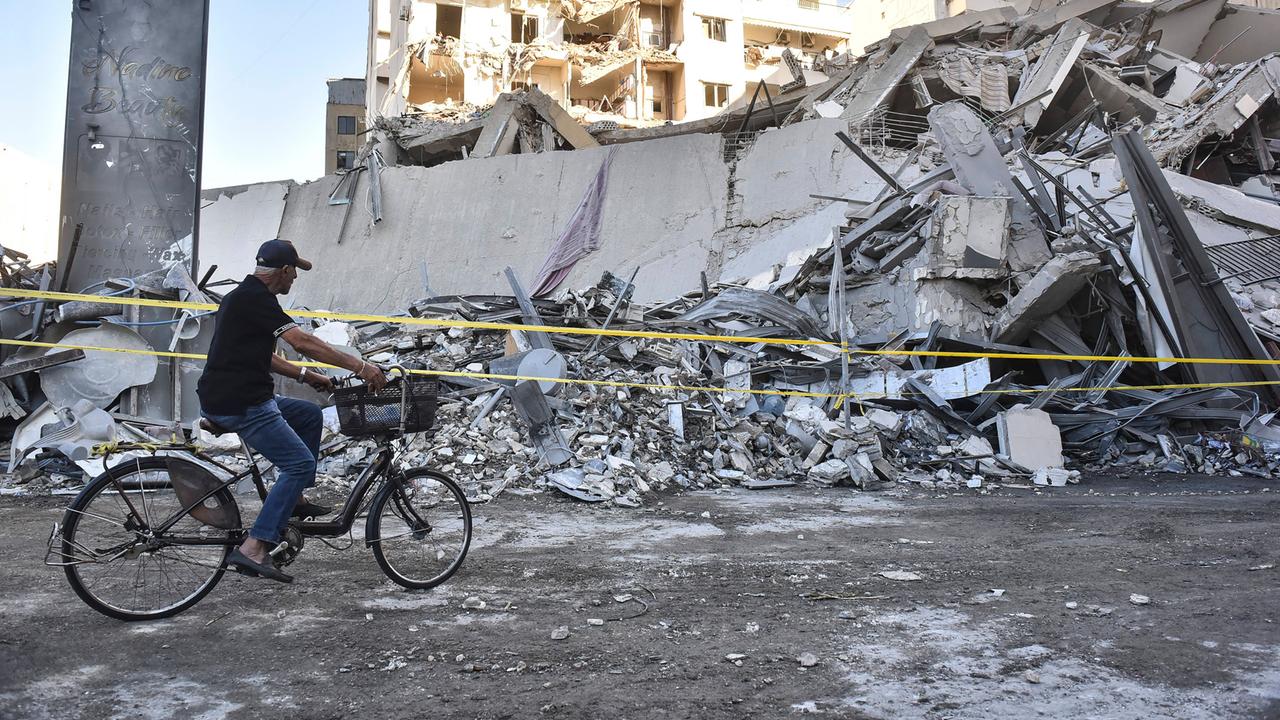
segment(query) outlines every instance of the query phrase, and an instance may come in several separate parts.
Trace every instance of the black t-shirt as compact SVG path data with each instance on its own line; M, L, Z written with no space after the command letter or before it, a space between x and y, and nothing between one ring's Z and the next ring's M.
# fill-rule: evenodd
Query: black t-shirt
M197 386L203 412L215 415L242 415L248 407L267 401L274 396L274 385L270 372L270 364L277 338L296 324L281 308L274 294L257 277L250 275L224 297L216 315L215 329L204 370Z

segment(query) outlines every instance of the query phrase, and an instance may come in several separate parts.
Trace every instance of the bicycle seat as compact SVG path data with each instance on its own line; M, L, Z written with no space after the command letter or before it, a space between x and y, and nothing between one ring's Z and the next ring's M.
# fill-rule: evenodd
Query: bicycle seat
M226 434L231 432L231 431L217 424L205 417L201 417L199 421L200 428L216 437Z

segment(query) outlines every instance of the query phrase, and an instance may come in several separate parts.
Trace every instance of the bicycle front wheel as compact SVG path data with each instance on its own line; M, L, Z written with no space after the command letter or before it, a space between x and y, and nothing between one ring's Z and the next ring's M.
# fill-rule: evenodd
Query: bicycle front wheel
M395 583L410 589L427 589L443 583L461 566L470 545L472 526L470 508L463 491L453 480L434 470L419 468L404 473L398 480L394 479L379 493L370 507L366 529L366 540L383 572Z
M89 484L65 511L62 529L61 560L72 588L87 605L108 616L127 621L167 618L189 608L210 592L223 575L225 558L234 545L233 531L212 528L181 512L184 505L175 493L166 458L155 457L128 461L107 471ZM234 498L225 488L213 497L229 506L239 524ZM182 517L166 531L159 528L178 514Z

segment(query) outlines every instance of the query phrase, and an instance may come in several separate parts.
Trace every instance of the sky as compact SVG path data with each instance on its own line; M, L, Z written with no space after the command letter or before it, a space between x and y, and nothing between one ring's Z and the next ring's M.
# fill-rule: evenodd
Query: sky
M211 0L205 114L203 184L207 188L283 179L308 180L323 176L326 79L364 76L368 3L364 0ZM8 107L0 115L0 144L21 152L59 176L61 169L72 0L0 0L0 27L10 28L0 49L0 92Z

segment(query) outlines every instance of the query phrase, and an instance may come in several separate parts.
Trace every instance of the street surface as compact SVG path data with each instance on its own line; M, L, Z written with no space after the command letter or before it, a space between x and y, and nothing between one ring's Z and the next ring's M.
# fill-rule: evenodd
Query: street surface
M1078 487L935 496L905 489L870 495L847 489L724 490L669 497L638 510L588 506L554 494L506 495L476 509L476 538L464 568L441 589L408 593L386 580L362 544L340 553L313 540L290 570L299 578L291 587L228 575L210 597L179 618L129 625L100 616L76 599L60 570L41 565L46 537L67 498L0 498L0 558L0 718L610 718L772 718L815 713L844 718L1263 718L1280 716L1279 484L1249 478L1086 478Z

